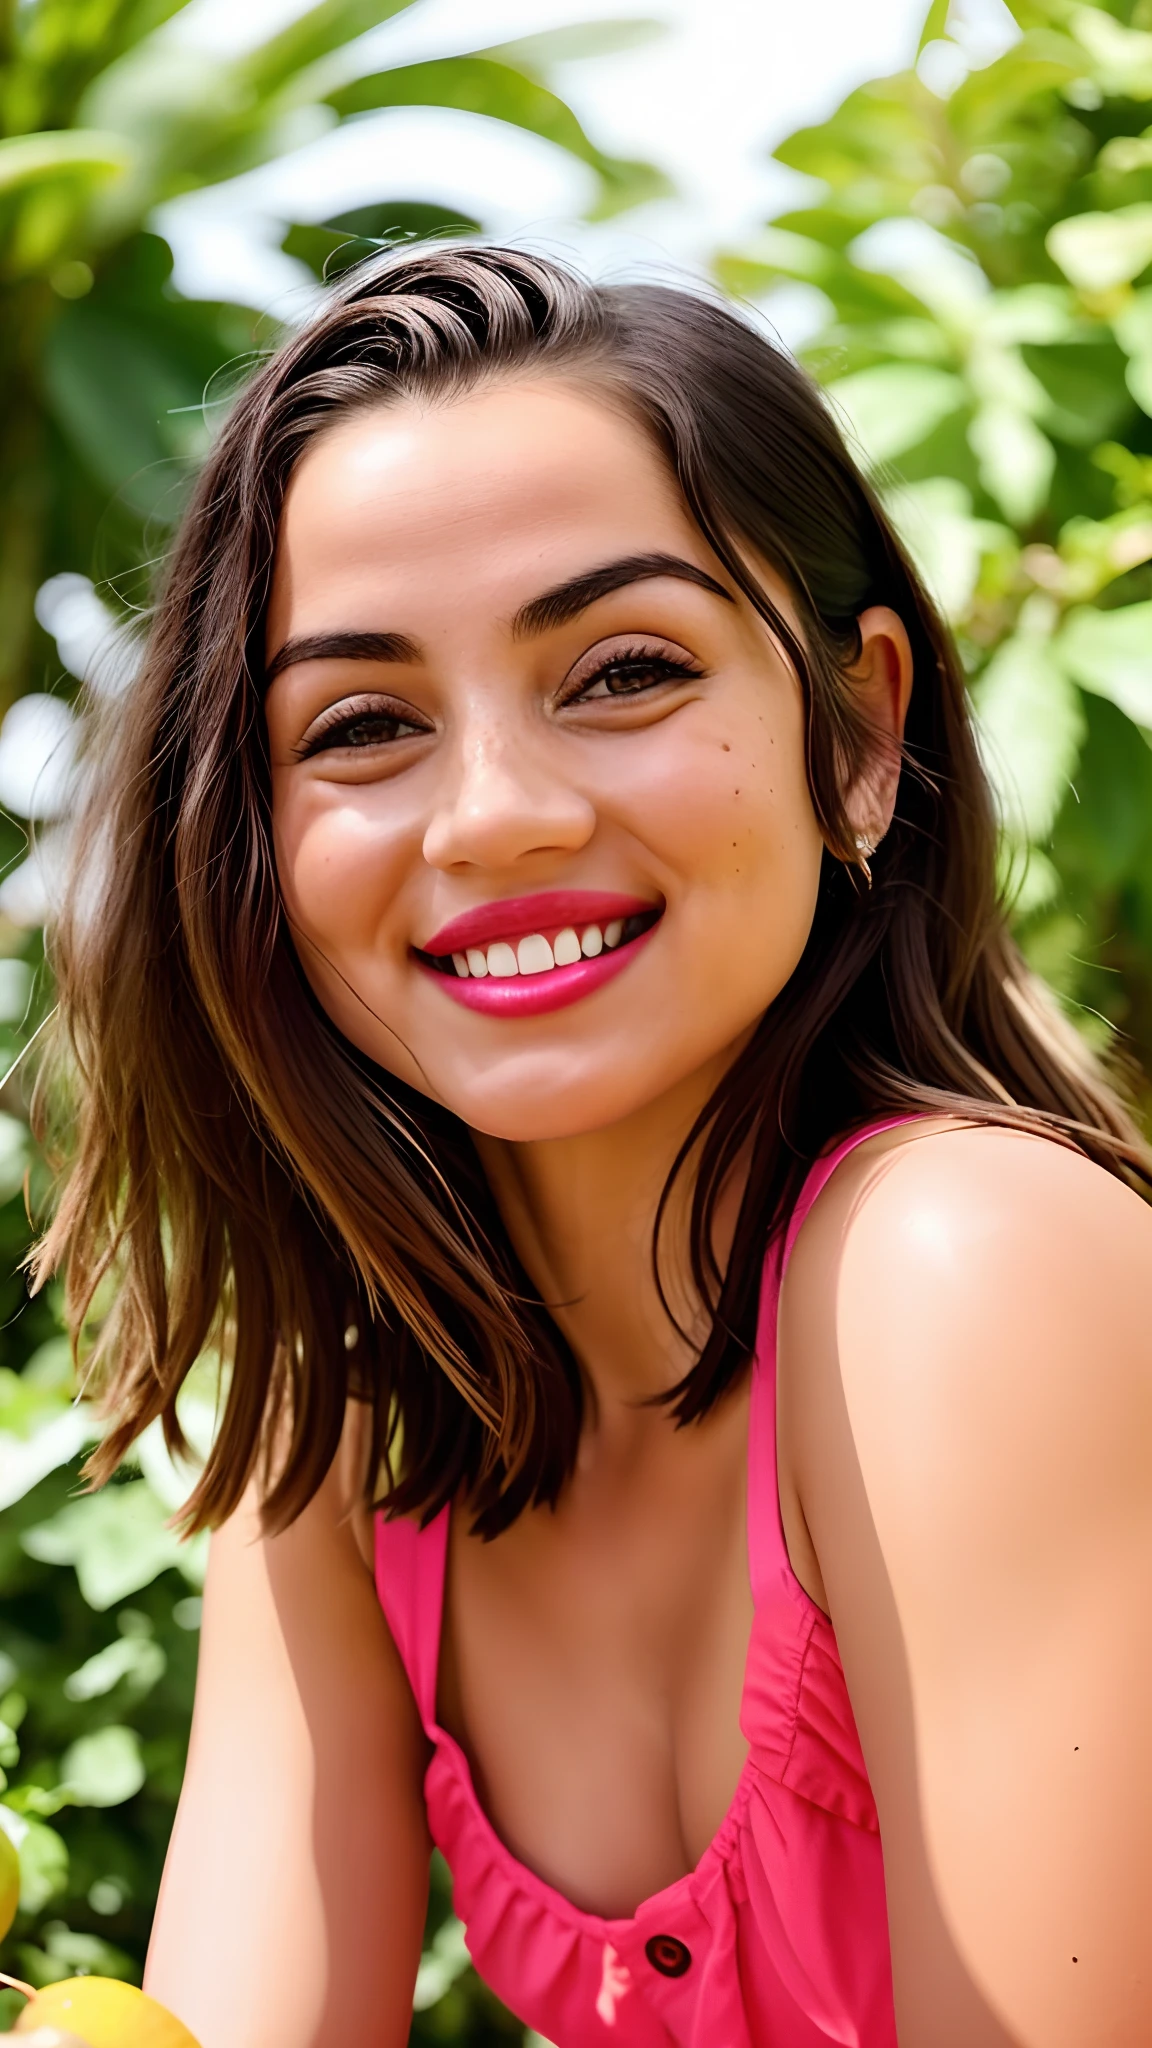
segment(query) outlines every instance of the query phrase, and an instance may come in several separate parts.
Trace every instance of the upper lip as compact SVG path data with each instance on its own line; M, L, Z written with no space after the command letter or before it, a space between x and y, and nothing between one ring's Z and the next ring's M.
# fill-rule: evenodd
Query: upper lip
M417 949L439 957L534 933L609 922L660 910L661 903L615 892L580 890L562 890L493 901L463 912L440 928Z

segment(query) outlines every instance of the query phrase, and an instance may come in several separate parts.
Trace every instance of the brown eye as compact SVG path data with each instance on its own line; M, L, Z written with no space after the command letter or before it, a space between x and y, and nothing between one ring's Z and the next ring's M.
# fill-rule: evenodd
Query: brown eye
M400 739L423 734L427 729L402 715L399 711L380 708L337 713L302 743L298 757L305 760L325 751L348 749L353 750L389 745Z
M335 741L327 735L324 743L330 745L334 743L354 748L388 742L419 730L415 726L394 716L378 714L367 717L360 717L336 729Z
M637 695L659 686L700 677L701 671L686 660L643 650L616 654L603 661L589 674L579 682L565 702L571 704Z

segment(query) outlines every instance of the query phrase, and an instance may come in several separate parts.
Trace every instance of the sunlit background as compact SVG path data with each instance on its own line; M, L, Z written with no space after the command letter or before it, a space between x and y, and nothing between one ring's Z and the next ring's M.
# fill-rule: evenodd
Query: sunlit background
M21 1267L50 1186L28 1124L36 1036L54 1001L42 934L61 887L92 699L114 708L136 669L147 605L190 482L244 370L318 303L325 276L395 238L476 231L571 256L596 276L678 276L731 295L818 379L954 630L1001 819L1001 875L1018 943L1090 1044L1130 1061L1135 1092L1152 1102L1152 0L344 0L0 0L0 1753L0 1932L20 1895L0 1966L38 1986L80 1971L138 1982L183 1766L193 1689L206 1540L182 1545L170 1526L212 1431L218 1360L202 1358L180 1400L194 1462L174 1463L154 1423L113 1486L81 1495L80 1466L102 1423L77 1383L54 1286L30 1300ZM412 2024L414 2048L524 2043L524 2031L475 1980L438 1866ZM0 1991L0 2032L21 2002Z
M796 201L806 182L770 160L773 147L793 128L825 117L854 86L913 61L923 23L925 0L657 0L657 4L580 6L556 0L423 0L347 52L350 73L536 40L550 83L606 152L649 160L667 173L671 192L608 223L586 222L596 197L594 174L555 146L473 114L434 108L389 109L316 137L277 163L165 208L157 220L172 242L180 287L205 298L234 294L283 315L307 296L313 280L278 249L284 219L320 222L390 192L433 200L482 220L488 232L574 253L598 275L637 267L707 271L716 248L745 238L769 215ZM920 64L951 83L1010 44L1019 32L1002 0L967 0ZM297 11L284 0L194 0L179 19L178 37L193 51L237 49ZM802 334L820 317L799 293L778 301L778 322ZM604 25L602 35L565 36L565 26L577 21Z

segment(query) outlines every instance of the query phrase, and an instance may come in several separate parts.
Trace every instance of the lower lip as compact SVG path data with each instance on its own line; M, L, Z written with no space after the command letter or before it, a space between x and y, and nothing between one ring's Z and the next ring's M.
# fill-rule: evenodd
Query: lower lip
M598 956L533 976L485 977L451 977L427 967L423 971L456 1002L472 1010L497 1017L514 1018L537 1016L571 1005L604 986L632 962L658 927L654 925L634 939Z

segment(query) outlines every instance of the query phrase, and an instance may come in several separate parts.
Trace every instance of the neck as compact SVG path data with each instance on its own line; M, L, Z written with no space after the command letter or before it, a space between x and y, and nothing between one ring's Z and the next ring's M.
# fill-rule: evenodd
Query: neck
M729 1062L722 1059L614 1126L564 1138L515 1143L475 1134L479 1155L517 1254L572 1348L588 1384L592 1427L635 1431L665 1413L640 1405L671 1388L694 1362L694 1345L680 1335L660 1301L653 1268L653 1235L658 1205L675 1157ZM681 1326L698 1340L706 1331L705 1313L690 1279L688 1231L695 1163L690 1160L678 1178L661 1230L661 1276L668 1302ZM714 1221L713 1246L722 1271L729 1250L745 1176L740 1174L722 1191Z

